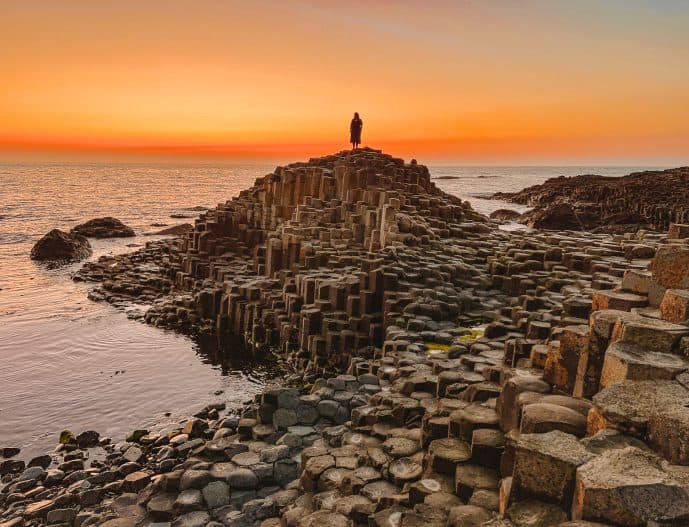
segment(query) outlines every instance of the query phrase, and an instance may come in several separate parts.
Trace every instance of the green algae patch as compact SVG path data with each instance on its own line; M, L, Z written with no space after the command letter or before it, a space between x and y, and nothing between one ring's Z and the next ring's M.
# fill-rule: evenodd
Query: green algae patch
M470 342L478 338L483 337L485 328L484 326L479 326L470 329L468 333L459 337L459 342Z
M436 342L426 342L425 344L427 351L432 352L430 351L435 351L448 352L450 348L450 344L444 344Z
M59 443L64 445L68 444L72 444L76 442L76 439L73 433L69 430L64 430L60 433L59 438Z

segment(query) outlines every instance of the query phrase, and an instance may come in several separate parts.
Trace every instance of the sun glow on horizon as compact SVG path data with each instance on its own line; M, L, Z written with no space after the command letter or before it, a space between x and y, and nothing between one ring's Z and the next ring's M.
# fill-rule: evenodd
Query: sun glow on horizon
M333 2L215 2L211 0L130 2L61 0L1 0L0 45L11 52L0 55L4 86L0 101L0 157L173 156L194 158L273 157L301 158L347 148L348 121L356 110L364 120L363 143L403 156L473 162L618 161L689 164L689 44L689 9L680 2L651 3L639 0L600 2L484 2L414 1L337 4Z

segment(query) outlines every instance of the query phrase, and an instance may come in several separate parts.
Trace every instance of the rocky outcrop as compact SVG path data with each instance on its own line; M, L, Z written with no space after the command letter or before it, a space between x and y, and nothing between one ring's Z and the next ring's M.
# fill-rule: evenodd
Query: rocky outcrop
M576 212L575 207L568 203L557 203L544 208L526 213L519 218L522 221L526 220L527 225L532 228L552 230L578 230L582 229L582 224Z
M53 229L39 240L33 247L30 255L33 260L54 262L61 263L74 262L82 260L91 255L91 247L88 241L85 237L78 234L70 233L66 233L58 229Z
M517 221L522 215L518 212L513 210L507 209L499 209L494 211L489 215L490 219L494 219L500 221Z
M134 255L104 259L83 269L79 278L104 280L97 293L107 299L140 297L161 300L145 316L150 323L182 330L242 334L253 348L280 348L316 368L345 361L341 350L357 350L382 344L384 322L389 313L414 313L447 322L464 313L468 323L473 302L466 291L485 286L475 266L475 249L467 247L466 240L479 240L489 229L486 219L461 200L437 189L426 167L364 148L280 167L237 197L201 215L192 231L179 242L151 244Z
M547 229L601 230L610 232L635 231L642 228L667 230L671 223L684 224L689 222L689 166L661 171L650 171L633 173L621 178L590 175L552 178L540 185L536 185L514 193L497 193L491 197L535 207L522 216L522 221L533 227ZM678 229L677 233L689 231Z
M63 434L57 460L29 461L43 468L31 471L15 456L0 466L5 486L0 495L3 522L34 518L36 522L119 525L153 522L261 527L351 526L519 526L684 525L689 519L689 323L685 320L689 263L686 240L657 233L626 235L544 231L502 232L466 207L456 211L420 177L411 195L398 190L399 205L365 192L379 190L386 167L391 165L402 189L425 170L368 150L300 163L258 181L251 191L201 216L187 240L150 242L142 251L87 266L81 276L102 282L98 291L106 300L141 299L155 303L146 318L160 326L234 332L289 359L294 370L236 412L210 406L174 430L140 430L116 445L90 434ZM316 206L311 195L290 206L300 187L337 189L352 174L373 174L354 202L339 196ZM88 458L82 449L96 441L106 453ZM333 158L337 178L322 169ZM424 214L406 208L416 201Z
M151 235L183 235L188 233L194 229L192 225L188 223L181 224L168 227L164 228L158 231L151 233Z
M644 239L650 245L663 244L654 261L624 259L629 237L517 232L502 240L493 237L485 271L490 294L482 298L483 331L470 331L449 320L443 322L408 311L389 316L381 345L368 354L341 349L341 373L319 378L301 371L286 377L237 411L213 404L173 429L137 430L119 444L90 432L61 434L55 460L43 455L26 463L15 455L0 465L5 487L0 493L1 521L11 522L123 525L170 522L174 525L218 525L258 527L340 525L350 527L402 525L437 526L602 526L685 525L689 518L689 373L685 357L689 344L689 325L669 322L655 308L657 286L682 287L689 261L683 246L660 236ZM615 309L604 308L599 296L615 300Z
M118 219L111 217L104 217L92 219L71 229L71 233L88 237L99 238L134 237L135 233L132 229L124 224Z

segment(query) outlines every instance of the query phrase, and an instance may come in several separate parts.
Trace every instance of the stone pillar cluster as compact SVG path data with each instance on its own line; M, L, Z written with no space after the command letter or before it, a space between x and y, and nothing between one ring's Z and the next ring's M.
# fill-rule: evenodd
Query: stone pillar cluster
M237 197L203 214L180 246L176 258L169 260L167 273L177 290L193 292L196 315L210 323L214 331L240 333L253 347L272 347L295 352L298 359L319 366L345 365L349 353L381 344L386 316L414 301L414 291L446 282L456 295L457 287L467 285L467 269L460 259L449 259L441 254L456 251L442 246L448 237L478 237L484 228L485 219L473 211L468 204L437 189L425 166L405 162L374 150L366 149L354 152L345 152L283 167L260 179ZM427 267L415 268L412 262L425 252L430 256ZM446 311L456 316L462 308L454 303ZM400 253L411 254L402 260L413 265L399 265ZM185 314L183 322L196 317ZM444 270L432 273L441 264Z
M688 525L689 509L689 226L672 223L668 231L613 235L576 231L504 231L433 187L425 169L369 150L339 154L279 169L230 202L202 216L188 238L175 244L153 244L131 256L107 258L86 268L85 275L104 282L96 293L115 303L131 297L156 300L145 318L161 326L241 334L253 346L271 348L288 358L299 379L292 387L269 388L243 408L241 419L225 423L216 415L206 424L213 431L199 436L191 455L183 446L190 436L147 445L151 472L161 472L155 487L139 497L151 518L218 517L225 525L261 527L371 526L482 527ZM232 510L211 506L204 489L216 480L226 482ZM198 476L187 472L206 471L191 504L178 480ZM168 474L157 468L162 454L175 460Z

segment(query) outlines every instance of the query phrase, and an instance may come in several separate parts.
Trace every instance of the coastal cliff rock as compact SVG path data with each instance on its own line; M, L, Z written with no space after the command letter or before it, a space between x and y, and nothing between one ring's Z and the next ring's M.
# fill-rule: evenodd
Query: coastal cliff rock
M135 232L130 228L117 219L112 217L104 217L92 219L84 223L78 225L71 229L71 233L88 237L99 238L131 237L135 236Z
M53 229L39 240L33 247L30 254L31 259L41 261L64 262L75 262L87 258L91 253L91 247L88 241L85 237L78 234L70 233L66 233L58 229Z
M521 221L525 220L529 227L540 229L557 230L579 230L583 227L577 215L575 207L568 203L557 203L547 207L526 213L520 217Z
M596 230L608 230L612 232L635 231L643 228L666 231L671 223L684 224L689 223L689 166L669 170L637 172L620 178L591 175L552 178L540 185L536 185L514 193L497 193L491 197L535 207L521 217L521 221L537 228L547 229Z
M14 457L1 463L0 520L8 525L56 523L124 525L170 522L174 525L218 525L259 527L364 526L595 526L686 525L689 520L689 249L683 225L672 226L669 235L651 232L620 235L566 231L504 231L425 182L426 168L365 149L280 168L240 196L202 215L186 239L155 241L136 252L85 265L80 278L95 280L101 297L120 306L128 300L153 304L145 319L162 327L242 335L247 343L289 359L290 371L238 410L212 404L172 429L136 430L123 443L113 443L94 432L61 434L56 463L47 455L25 462ZM84 449L96 441L105 452L92 457ZM354 176L359 179L343 195L340 190Z

